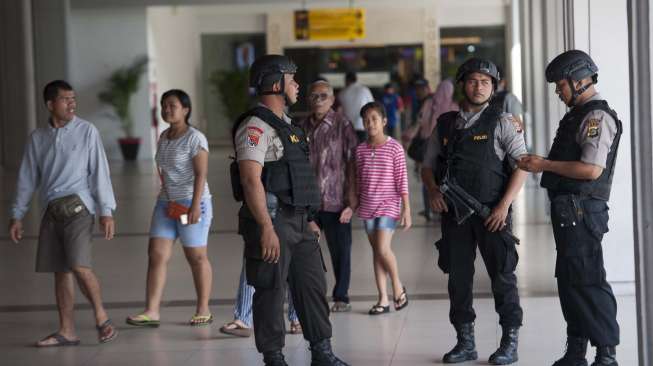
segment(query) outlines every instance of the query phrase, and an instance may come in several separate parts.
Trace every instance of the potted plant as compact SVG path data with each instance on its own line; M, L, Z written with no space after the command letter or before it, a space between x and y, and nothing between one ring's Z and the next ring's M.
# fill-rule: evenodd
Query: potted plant
M130 102L132 97L138 90L141 75L144 73L147 67L148 60L146 55L138 58L130 65L117 69L110 75L106 88L98 94L99 100L113 107L113 111L119 120L125 137L117 139L125 160L135 160L137 156L141 141L140 137L135 137L133 131L133 122L130 110Z
M226 115L231 121L235 121L239 115L248 109L250 101L248 93L248 72L246 68L243 70L215 70L209 77L209 82L213 87L215 92L219 94L226 109Z

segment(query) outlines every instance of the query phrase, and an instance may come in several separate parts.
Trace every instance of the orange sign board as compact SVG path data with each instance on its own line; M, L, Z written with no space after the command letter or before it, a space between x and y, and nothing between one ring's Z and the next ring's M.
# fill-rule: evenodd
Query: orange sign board
M365 38L365 10L358 8L334 8L332 9L319 9L295 11L295 38L298 40L349 40Z

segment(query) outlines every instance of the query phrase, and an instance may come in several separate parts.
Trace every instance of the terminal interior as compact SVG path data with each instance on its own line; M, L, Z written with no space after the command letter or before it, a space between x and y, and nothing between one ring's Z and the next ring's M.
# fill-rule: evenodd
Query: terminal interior
M228 169L232 154L230 126L239 113L230 104L245 105L223 94L248 91L219 80L245 80L249 58L272 52L290 56L299 66L300 102L289 110L298 119L307 115L306 86L317 77L328 79L337 91L344 86L344 72L355 71L378 99L385 83L394 82L400 94L409 93L412 80L423 75L434 89L439 81L454 76L457 66L471 56L490 58L503 67L511 91L523 101L526 143L531 153L546 155L565 107L544 79L544 66L557 54L572 47L588 51L600 67L598 89L619 115L625 126L610 202L610 231L602 241L608 279L617 297L621 342L616 352L620 365L648 365L649 334L646 338L646 281L644 252L636 249L638 211L652 202L637 203L635 163L647 158L631 135L632 121L640 121L633 107L635 52L629 48L633 1L617 0L542 2L534 0L431 0L377 1L193 0L181 2L169 0L7 0L0 8L0 222L8 223L23 146L30 131L47 123L47 113L40 98L41 87L51 79L68 79L75 88L79 116L94 123L101 134L110 165L113 187L118 205L115 215L117 234L111 242L103 239L97 230L94 240L94 269L101 282L104 302L121 335L115 342L98 346L92 312L83 296L77 292L75 319L82 346L38 350L32 344L58 327L52 276L34 272L41 208L34 198L25 220L25 238L16 245L4 230L0 235L0 365L261 365L253 339L229 338L217 329L232 319L244 245L237 231L239 205L232 197ZM408 158L409 187L414 227L396 233L392 243L411 304L404 310L377 317L366 315L376 298L371 249L360 220L353 221L351 312L331 314L335 353L353 365L438 365L455 342L455 332L448 319L447 277L437 267L434 243L441 235L439 219L427 220L418 213L423 207L419 176L414 162ZM143 310L149 225L160 184L153 159L157 137L167 126L159 115L158 96L172 87L186 90L193 100L193 125L206 134L210 145L208 181L215 209L207 250L214 269L211 308L216 321L209 327L191 328L186 323L194 311L195 295L191 274L181 248L176 248L169 264L160 329L136 329L124 324L125 317ZM550 365L564 353L566 331L554 279L555 249L546 193L539 185L539 176L530 174L514 205L514 234L520 238L517 278L525 320L520 334L519 365ZM97 99L111 73L145 56L149 65L130 104L134 125L133 135L142 140L136 161L124 160L117 139L125 136L113 112ZM300 39L295 12L320 9L361 9L364 13L364 35L342 33L330 39ZM477 254L474 293L478 363L482 365L497 346L502 335L483 261ZM290 365L310 365L310 349L301 335L287 335L284 352ZM325 239L321 243L327 267L328 289L334 282ZM410 113L404 112L403 124L410 124Z

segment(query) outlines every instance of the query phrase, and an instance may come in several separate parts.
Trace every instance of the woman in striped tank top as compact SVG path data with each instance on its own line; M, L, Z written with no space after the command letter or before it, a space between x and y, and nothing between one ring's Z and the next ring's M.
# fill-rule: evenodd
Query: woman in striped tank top
M394 231L398 223L407 230L411 225L406 163L404 151L400 143L383 133L387 121L385 107L380 102L372 102L365 105L360 111L368 137L367 141L359 145L356 150L357 187L358 199L358 216L364 221L365 227L373 252L374 273L379 294L378 302L369 311L370 316L386 313L390 310L387 291L387 276L391 279L393 289L394 307L398 312L409 304L405 288L400 280L396 258L391 248L391 242Z
M146 310L137 315L129 316L126 320L127 324L137 326L158 327L160 323L160 306L166 279L167 263L172 254L173 245L178 238L181 243L187 260L190 266L198 299L195 313L188 322L192 326L202 326L210 324L214 320L209 308L209 301L212 284L212 268L207 253L207 244L212 215L211 195L206 181L208 166L208 142L203 133L190 125L189 121L192 109L191 101L187 93L178 89L173 89L164 93L161 98L161 113L163 120L170 124L170 128L164 130L159 139L155 158L161 179L161 188L153 212L150 228L148 254L149 258L146 285ZM178 205L177 213L169 212L168 207Z

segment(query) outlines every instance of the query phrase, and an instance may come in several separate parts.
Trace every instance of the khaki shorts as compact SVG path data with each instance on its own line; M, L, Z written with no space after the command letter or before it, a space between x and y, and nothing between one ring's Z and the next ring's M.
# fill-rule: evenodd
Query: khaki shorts
M91 267L92 261L92 235L94 218L76 195L64 197L65 204L81 205L81 208L77 208L72 216L62 217L61 213L60 200L54 200L50 202L41 222L36 262L36 272L68 272L77 267Z

